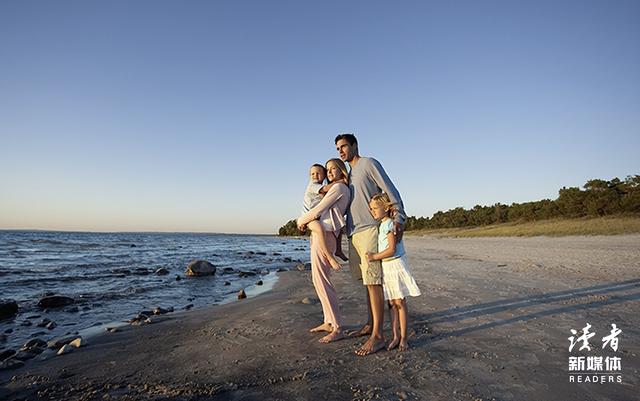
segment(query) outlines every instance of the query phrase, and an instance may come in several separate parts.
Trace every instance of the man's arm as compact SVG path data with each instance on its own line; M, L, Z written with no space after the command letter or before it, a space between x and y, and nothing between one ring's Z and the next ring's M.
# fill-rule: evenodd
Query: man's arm
M404 206L399 192L385 171L381 164L377 160L370 158L371 163L370 174L377 186L387 194L397 210L396 216L394 216L394 230L396 243L402 240L404 228L406 220L406 214L404 210Z

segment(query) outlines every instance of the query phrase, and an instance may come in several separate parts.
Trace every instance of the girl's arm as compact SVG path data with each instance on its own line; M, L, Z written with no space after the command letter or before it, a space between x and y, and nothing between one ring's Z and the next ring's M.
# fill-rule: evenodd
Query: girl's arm
M387 239L389 246L383 251L375 254L367 253L368 260L371 261L382 260L390 257L395 254L396 247L395 234L391 230L387 235Z

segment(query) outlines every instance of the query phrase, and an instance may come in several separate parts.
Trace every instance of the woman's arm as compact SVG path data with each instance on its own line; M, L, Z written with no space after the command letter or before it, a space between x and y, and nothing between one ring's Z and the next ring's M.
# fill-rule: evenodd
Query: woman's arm
M396 250L396 246L395 235L391 230L387 235L387 241L389 245L384 251L375 254L367 253L367 257L369 261L382 260L390 257L394 255Z
M317 218L323 213L329 209L341 198L347 193L341 190L339 185L333 185L323 199L313 208L308 212L301 216L297 221L298 227L304 226L313 220Z

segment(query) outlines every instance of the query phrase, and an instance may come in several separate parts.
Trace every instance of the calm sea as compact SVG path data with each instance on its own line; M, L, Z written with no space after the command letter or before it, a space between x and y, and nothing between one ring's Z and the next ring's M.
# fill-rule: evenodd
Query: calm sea
M191 305L196 308L228 301L241 289L247 289L252 294L269 287L275 279L275 270L293 268L299 261L308 261L308 242L304 239L249 235L167 233L92 233L0 231L0 299L12 299L18 302L19 311L15 318L0 321L0 342L0 348L16 348L34 336L46 340L56 336L114 322L125 321L141 311L159 307L183 310ZM185 275L186 266L194 259L206 259L217 267L217 273L211 277L190 278ZM42 310L36 303L47 294L58 294L75 298L76 304L60 309ZM55 322L57 326L51 330L36 326L45 318ZM156 269L167 268L169 275L156 275ZM256 275L241 277L241 272L250 272ZM256 284L260 279L266 284L260 286Z

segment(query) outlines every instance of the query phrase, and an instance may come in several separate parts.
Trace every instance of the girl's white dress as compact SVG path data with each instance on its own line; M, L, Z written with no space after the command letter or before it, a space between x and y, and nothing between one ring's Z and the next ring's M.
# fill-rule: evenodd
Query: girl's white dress
M421 293L413 277L410 272L402 241L396 244L396 253L390 258L382 260L383 288L385 300L402 299L408 296L419 296ZM378 251L381 252L388 248L387 234L393 230L393 221L388 219L380 223L378 239Z

